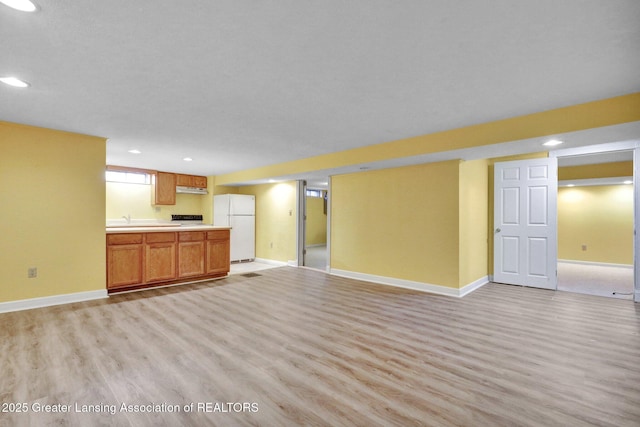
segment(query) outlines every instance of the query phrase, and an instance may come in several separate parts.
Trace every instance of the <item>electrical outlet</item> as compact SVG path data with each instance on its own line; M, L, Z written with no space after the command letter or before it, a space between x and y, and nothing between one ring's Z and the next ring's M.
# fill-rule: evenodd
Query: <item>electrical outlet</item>
M37 276L37 267L32 267L28 268L28 278L36 278Z
M587 249L587 245L584 245L583 243L582 247L582 251L586 251Z

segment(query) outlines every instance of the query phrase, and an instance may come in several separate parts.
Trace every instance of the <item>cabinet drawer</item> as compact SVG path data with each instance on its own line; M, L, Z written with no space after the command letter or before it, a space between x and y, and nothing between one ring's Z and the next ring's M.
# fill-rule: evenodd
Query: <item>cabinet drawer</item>
M204 241L206 232L202 231L195 231L191 232L179 232L179 241L183 242L188 241Z
M143 234L139 233L129 233L125 234L107 234L107 244L110 245L137 244L141 244L143 240Z
M230 239L229 238L229 230L217 230L213 231L208 231L207 234L207 240Z
M176 238L175 233L171 232L160 232L156 233L146 233L146 243L156 243L175 242Z

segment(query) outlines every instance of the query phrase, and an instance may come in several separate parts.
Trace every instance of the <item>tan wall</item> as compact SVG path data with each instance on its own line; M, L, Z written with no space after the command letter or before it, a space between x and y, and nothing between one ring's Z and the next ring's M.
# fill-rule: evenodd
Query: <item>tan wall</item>
M558 195L558 259L621 264L633 264L633 185L610 185L609 186L565 187L559 188ZM582 245L586 245L586 250L582 250Z
M306 231L306 245L319 245L327 243L327 216L324 211L324 199L316 197L306 197L307 210Z
M105 208L105 190L104 177L106 140L101 138L15 124L0 122L0 222L0 302L4 302L63 294L106 289ZM38 267L38 278L26 278L29 267Z
M342 175L332 177L331 230L331 268L335 269L414 281L455 288L459 286L458 258L459 254L458 213L459 200L458 189L458 160L430 164Z
M488 275L488 230L487 226L489 211L488 160L463 161L460 166L459 211L459 276L459 283L462 287Z
M297 207L296 200L297 186L295 181L280 183L238 187L238 194L248 194L256 196L256 257L266 259L285 262L292 261L297 258L296 249L296 240L297 230L296 225Z

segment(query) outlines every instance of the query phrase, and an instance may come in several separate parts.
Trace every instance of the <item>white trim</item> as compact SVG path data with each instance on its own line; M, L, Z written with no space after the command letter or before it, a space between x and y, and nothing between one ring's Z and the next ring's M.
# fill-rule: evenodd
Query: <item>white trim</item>
M635 292L634 297L634 302L640 302L640 239L637 233L637 229L640 225L640 148L636 147L633 152L633 170L634 192L634 288Z
M325 241L325 243L315 244L310 245L306 245L306 248L311 248L325 246L326 248L327 244Z
M588 154L603 153L615 151L620 151L633 150L640 145L639 141L633 140L626 141L607 143L583 146L581 147L553 150L548 153L549 157L554 157L575 156Z
M330 269L329 274L342 277L370 282L385 285L415 290L424 292L456 297L462 297L470 293L479 288L488 282L488 277L485 276L461 288L453 288L437 285L401 279L343 270L337 269Z
M606 267L614 267L634 269L634 264L626 264L608 263L576 260L558 259L558 263L578 264L583 265L588 265Z
M57 295L5 302L0 303L0 313L11 312L52 306L72 303L92 300L106 298L108 297L107 290L99 290Z
M281 266L285 266L290 265L286 262L268 259L260 258L255 258L255 262L257 262L272 265ZM292 262L296 262L294 261L289 261Z
M459 297L463 297L469 294L490 282L489 276L484 276L466 285L459 289Z
M566 180L558 181L558 187L567 187L570 185L578 187L583 186L599 186L622 185L630 185L625 183L625 181L634 181L632 176L625 177L624 175L620 177L598 178L581 179L571 180Z

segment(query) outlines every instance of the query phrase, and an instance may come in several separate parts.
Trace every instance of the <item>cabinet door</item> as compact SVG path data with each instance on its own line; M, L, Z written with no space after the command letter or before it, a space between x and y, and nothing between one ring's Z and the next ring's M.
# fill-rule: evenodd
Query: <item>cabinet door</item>
M205 240L199 241L183 241L178 244L178 254L179 270L178 274L180 278L196 276L201 276L205 274Z
M193 176L193 186L199 188L206 188L207 186L207 177L205 176Z
M158 172L153 176L152 187L152 192L153 204L158 205L176 205L176 175L172 173Z
M154 243L145 245L145 270L144 279L147 283L152 282L172 280L176 278L176 245L173 241L169 243Z
M207 274L212 274L221 273L225 274L229 272L230 260L230 254L229 241L227 237L226 241L218 239L214 240L207 240Z
M107 247L107 288L115 288L123 286L142 283L143 246L140 244L134 244L132 245L116 245Z
M177 180L176 184L179 186L183 186L192 187L193 185L193 179L194 177L190 175L178 174L177 175Z

